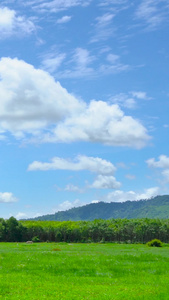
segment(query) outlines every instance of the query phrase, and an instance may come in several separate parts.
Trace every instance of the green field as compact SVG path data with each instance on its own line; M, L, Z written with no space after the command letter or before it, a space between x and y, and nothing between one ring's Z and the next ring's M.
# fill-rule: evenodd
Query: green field
M0 299L28 299L35 300L47 299L74 300L93 299L97 300L120 299L160 299L162 300L169 299L169 245L165 245L161 248L149 247L145 245L107 244L77 244L55 243L36 243L30 245L25 243L0 243Z

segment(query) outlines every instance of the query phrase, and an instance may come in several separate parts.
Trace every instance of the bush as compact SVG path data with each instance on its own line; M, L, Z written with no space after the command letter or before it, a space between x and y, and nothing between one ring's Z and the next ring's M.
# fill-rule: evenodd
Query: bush
M150 247L162 247L162 242L158 239L154 239L150 241L146 244Z
M40 242L40 240L38 236L34 236L32 239L32 241L36 243L39 242Z

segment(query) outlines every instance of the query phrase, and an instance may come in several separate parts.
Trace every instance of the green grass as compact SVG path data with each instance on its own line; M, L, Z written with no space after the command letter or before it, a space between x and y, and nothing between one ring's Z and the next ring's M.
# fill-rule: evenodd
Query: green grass
M39 243L29 245L25 243L0 243L0 299L22 299L20 300L28 299L35 300L48 299L71 300L80 300L87 299L104 300L124 299L128 300L137 299L150 299L154 300L159 299L164 300L169 298L169 249L168 245L161 248L149 247L144 245L94 244Z

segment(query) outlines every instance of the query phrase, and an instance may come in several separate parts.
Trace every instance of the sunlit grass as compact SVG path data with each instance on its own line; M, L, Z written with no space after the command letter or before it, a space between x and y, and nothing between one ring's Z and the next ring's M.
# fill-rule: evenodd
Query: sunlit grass
M129 245L107 244L87 244L43 243L29 245L25 243L0 243L0 299L29 299L33 300L48 299L70 300L91 299L101 300L108 299L169 299L169 287L168 283L169 273L169 247L155 248L150 248L145 245Z

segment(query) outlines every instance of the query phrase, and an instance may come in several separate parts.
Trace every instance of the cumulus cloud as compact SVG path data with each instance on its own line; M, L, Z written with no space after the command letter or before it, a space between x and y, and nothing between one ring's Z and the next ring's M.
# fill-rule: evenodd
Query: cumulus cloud
M6 7L1 7L0 10L0 37L2 38L18 34L18 33L22 34L29 34L33 32L36 28L34 24L30 19L26 18L23 16L17 16L17 12Z
M65 201L62 203L56 206L54 209L55 212L59 211L63 211L68 210L72 208L77 207L84 205L85 204L81 203L79 199L77 199L73 201L72 202L67 200L68 201Z
M93 100L83 112L78 115L71 118L67 118L64 122L60 123L54 131L53 140L58 140L64 142L71 142L76 140L83 141L102 143L107 145L118 146L126 146L140 148L144 146L149 139L147 132L143 125L138 121L129 116L125 116L123 112L118 105L110 105L106 102Z
M99 175L90 187L92 188L99 189L116 189L120 188L121 184L121 183L115 180L117 179L113 176Z
M153 188L146 189L145 188L144 193L139 193L132 191L128 191L126 192L121 190L117 190L112 192L108 194L104 200L108 202L123 202L128 200L132 201L137 200L149 199L158 195L159 191L159 187L151 187Z
M21 60L8 58L2 58L0 61L0 92L1 96L0 111L0 132L9 132L18 137L22 137L26 134L31 134L36 135L36 142L66 142L81 141L102 143L107 145L118 146L126 146L138 148L144 147L150 138L145 127L137 120L130 116L125 115L118 105L114 104L112 105L106 102L93 100L88 104L78 99L69 93L51 76L46 72L40 69L36 69L31 65ZM81 63L86 65L86 56L82 55L80 59Z
M80 155L73 161L66 159L55 157L52 159L50 163L46 163L35 161L33 163L29 165L28 170L31 171L35 171L39 170L43 171L52 170L64 170L79 171L86 170L102 174L112 174L114 173L116 169L114 165L110 162L100 158L96 157L92 157L82 156Z
M2 193L1 191L0 196L0 203L8 203L17 202L18 200L13 194L9 192L6 192Z
M160 154L159 159L158 161L155 161L155 158L148 159L147 161L146 161L149 167L160 168L169 168L169 157L168 157L165 155L161 155Z
M46 128L48 126L54 123L56 124L59 120L79 112L84 106L80 101L71 95L61 86L59 82L55 82L53 78L47 73L39 69L35 69L32 65L28 64L23 61L17 59L3 58L0 61L0 92L1 96L0 111L0 130L8 130L14 134L19 131L34 132L38 129Z
M112 175L115 173L116 169L114 165L110 162L100 158L96 157L78 156L74 161L57 157L55 157L50 161L52 162L47 163L36 161L35 161L28 166L28 171L35 171L62 170L81 171L86 170L95 173L99 174L91 185L86 186L85 189L116 189L120 188L121 184L121 183L117 181L115 177ZM85 190L83 190L78 187L71 184L68 184L64 190L74 192L82 192Z
M162 175L163 175L165 179L165 183L169 183L169 157L168 157L165 155L160 155L157 161L155 161L155 158L148 159L146 162L148 166L149 167L154 168L158 168L165 169L162 171Z

